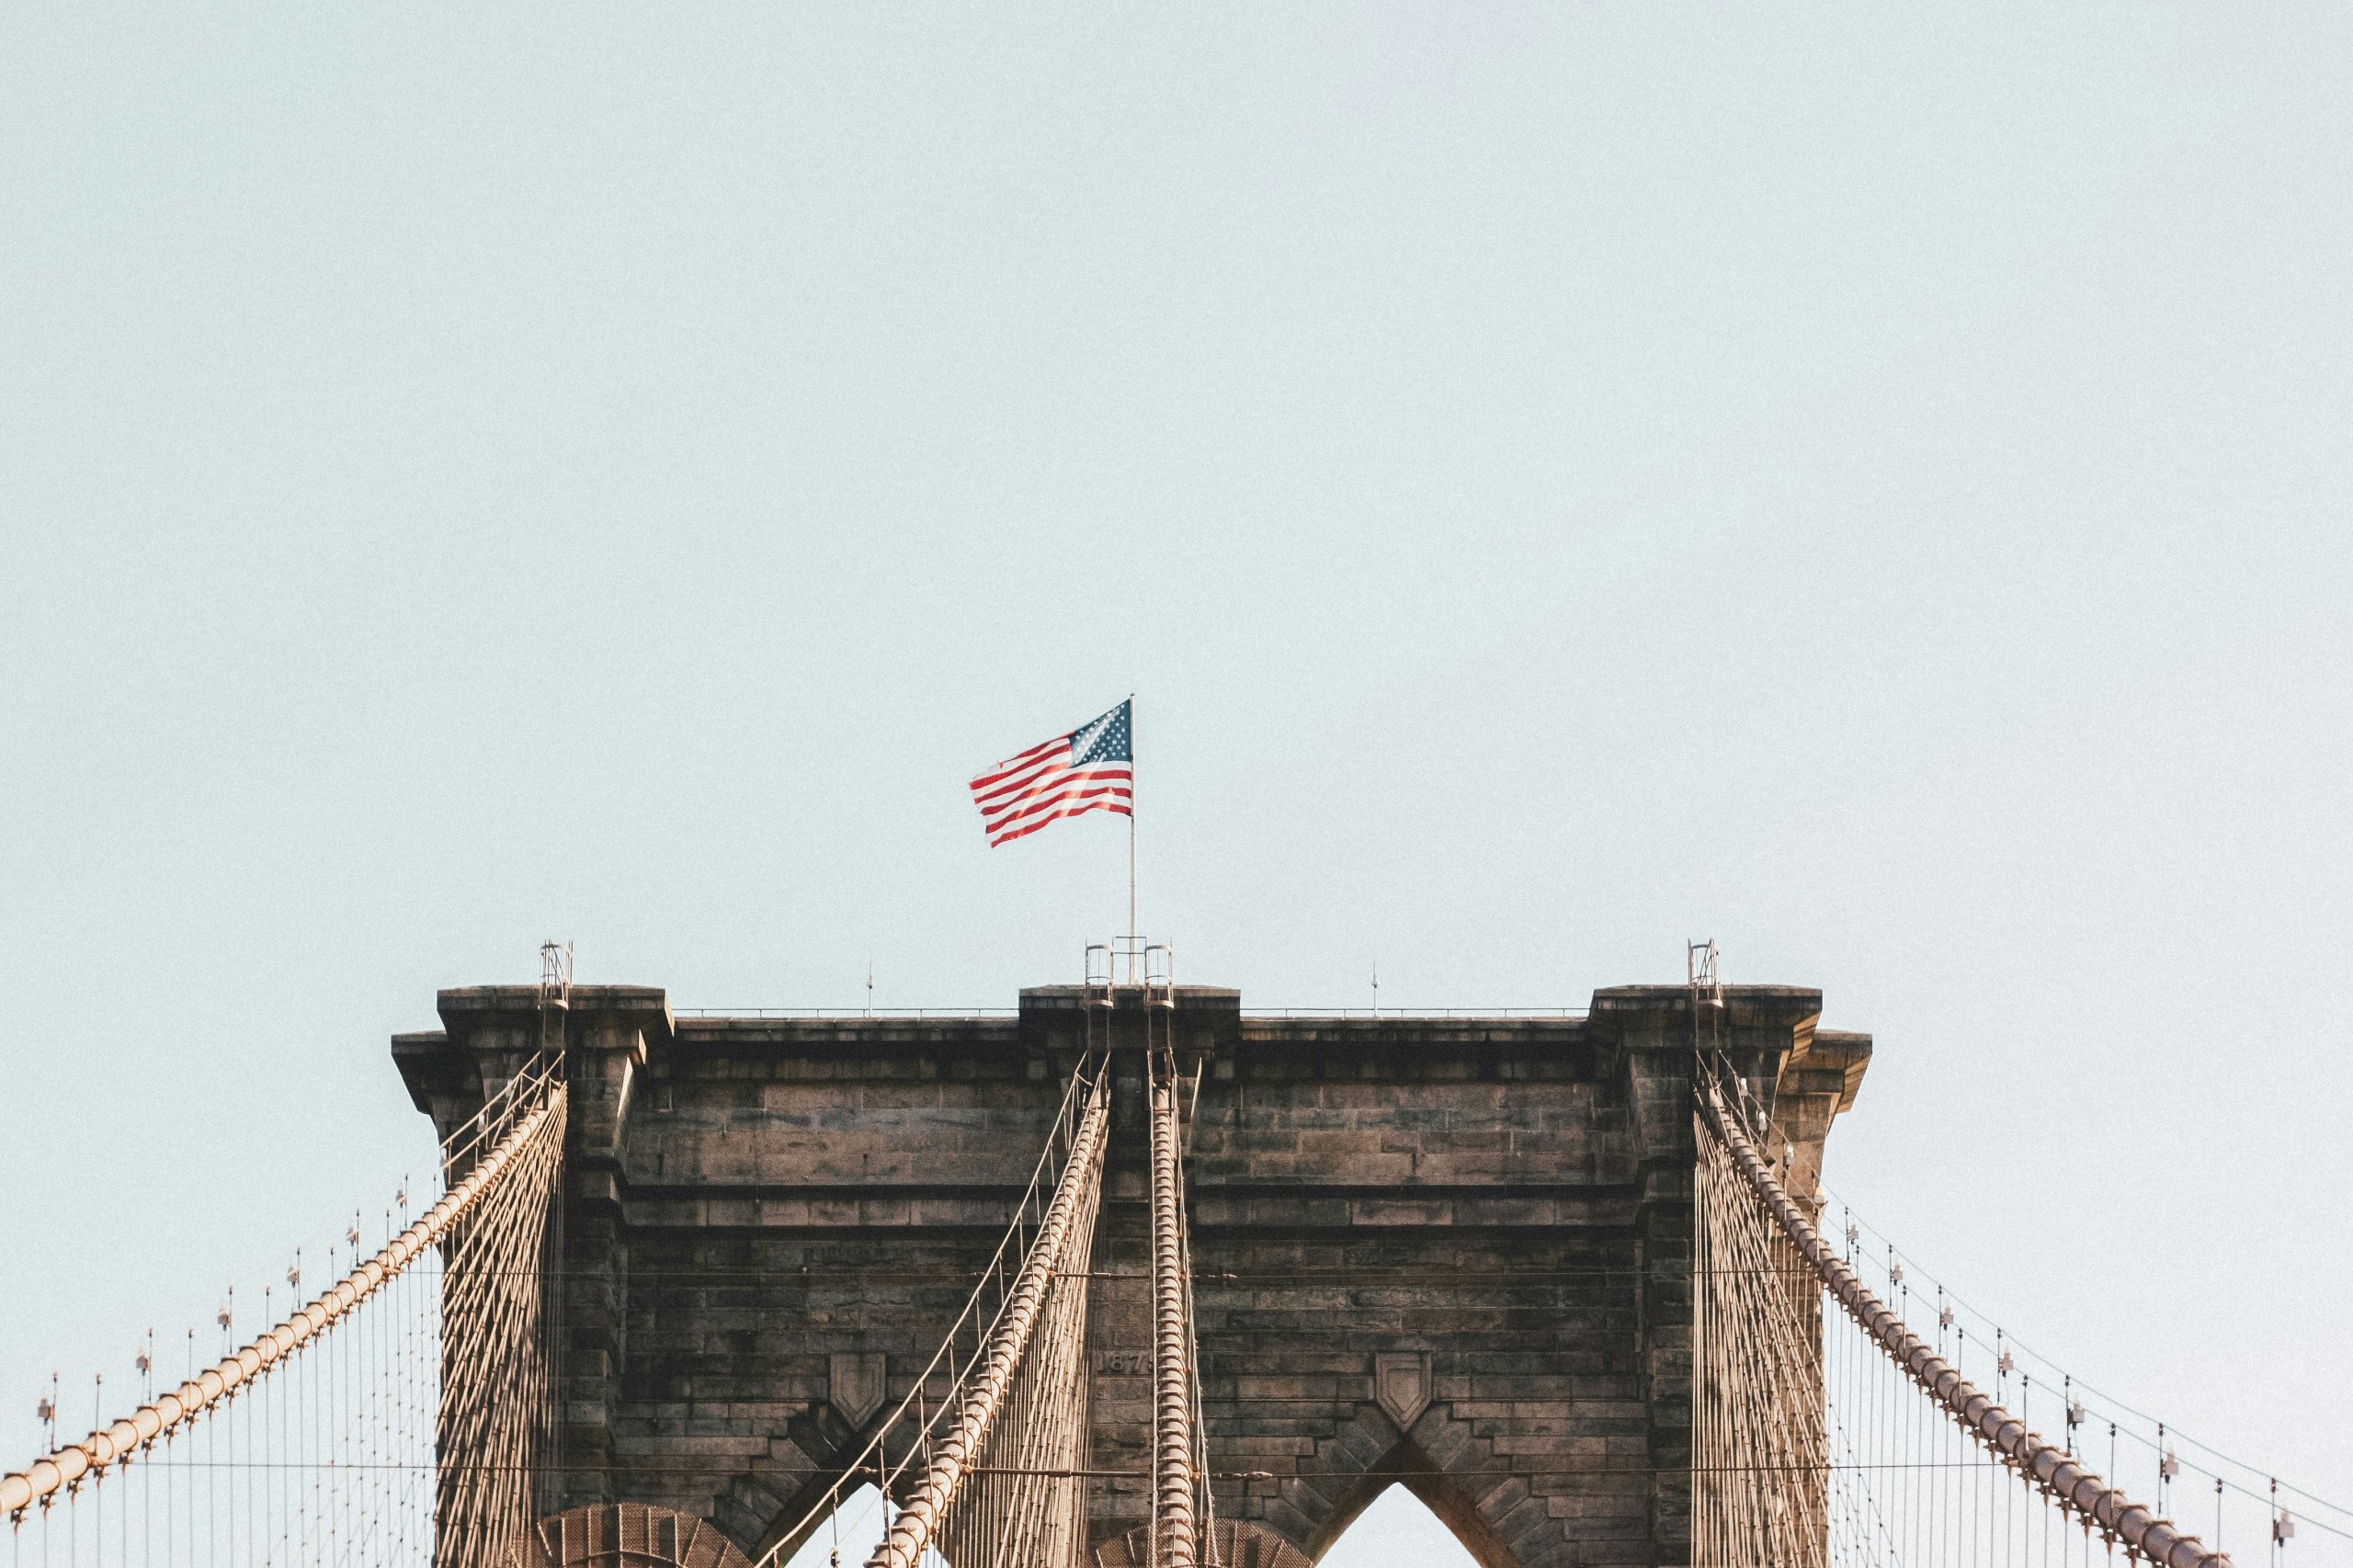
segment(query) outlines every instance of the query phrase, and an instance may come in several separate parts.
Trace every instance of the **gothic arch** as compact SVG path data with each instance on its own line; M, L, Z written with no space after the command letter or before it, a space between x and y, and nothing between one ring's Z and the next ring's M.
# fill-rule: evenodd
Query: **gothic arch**
M1344 1562L1354 1568L1368 1568L1374 1562L1411 1563L1415 1568L1472 1568L1475 1562L1454 1530L1422 1503L1410 1488L1398 1482L1382 1490L1332 1544L1322 1560L1321 1568L1336 1568Z
M851 1425L828 1403L819 1403L795 1415L781 1427L769 1429L769 1464L734 1476L715 1502L711 1517L749 1553L777 1552L779 1561L788 1561L823 1528L833 1510L824 1507L828 1494L837 1490L845 1501L873 1480L851 1478L850 1468L865 1456L868 1428ZM858 1546L858 1562L874 1541ZM920 1477L903 1477L903 1488Z
M799 1486L779 1491L770 1487L764 1477L737 1477L722 1501L721 1515L740 1527L740 1536L756 1551L776 1551L779 1561L789 1561L832 1517L832 1509L819 1511L832 1489L838 1486L845 1504L859 1490L860 1483L851 1482L837 1469L813 1473ZM858 1546L860 1562L870 1541ZM806 1528L795 1529L806 1520Z
M824 1562L836 1552L840 1563L860 1565L881 1538L888 1516L880 1505L880 1490L870 1481L844 1486L835 1507L824 1508L827 1497L823 1492L809 1499L806 1506L789 1510L761 1540L756 1541L753 1549L765 1554L772 1551L779 1565L805 1561ZM801 1528L792 1531L813 1509L822 1510Z
M540 1520L532 1539L516 1559L518 1568L752 1568L747 1558L709 1522L660 1506L629 1503L608 1503L574 1508Z
M1571 1545L1544 1502L1471 1422L1455 1418L1449 1403L1433 1401L1404 1432L1375 1405L1365 1404L1328 1437L1316 1440L1313 1460L1302 1464L1302 1475L1283 1481L1262 1517L1311 1560L1319 1560L1372 1501L1392 1483L1404 1486L1439 1518L1483 1568L1571 1568Z

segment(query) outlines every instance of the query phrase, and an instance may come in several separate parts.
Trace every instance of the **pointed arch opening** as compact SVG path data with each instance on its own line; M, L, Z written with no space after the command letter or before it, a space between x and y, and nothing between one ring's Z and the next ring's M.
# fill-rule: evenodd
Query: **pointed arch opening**
M1456 1531L1405 1483L1392 1483L1376 1494L1338 1536L1319 1560L1318 1568L1480 1568L1480 1562Z
M785 1561L785 1568L829 1568L837 1561L844 1568L859 1568L887 1531L889 1522L880 1491L870 1482L847 1494L833 1514L820 1520Z
M1449 1406L1434 1405L1418 1416L1412 1433L1399 1437L1391 1426L1387 1442L1374 1425L1384 1416L1360 1416L1356 1433L1341 1432L1319 1447L1325 1481L1293 1494L1306 1517L1298 1540L1317 1564L1349 1562L1333 1555L1344 1538L1354 1538L1369 1516L1383 1521L1402 1517L1416 1528L1427 1515L1445 1531L1438 1563L1481 1568L1557 1568L1568 1560L1554 1553L1562 1541L1543 1539L1545 1519L1522 1479L1495 1473L1508 1469L1508 1460L1498 1461L1491 1443L1454 1417ZM1409 1558L1374 1558L1370 1562L1404 1562ZM1367 1464L1363 1454L1381 1456ZM1432 1454L1449 1456L1442 1464Z

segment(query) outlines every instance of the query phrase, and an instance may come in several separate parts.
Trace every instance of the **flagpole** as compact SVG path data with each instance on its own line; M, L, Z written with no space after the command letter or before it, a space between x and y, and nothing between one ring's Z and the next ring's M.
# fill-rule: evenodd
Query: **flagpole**
M1134 983L1138 978L1136 966L1140 960L1138 947L1140 937L1138 914L1137 874L1136 768L1132 698L1132 691L1128 700L1131 777L1130 829L1130 955L1131 983Z

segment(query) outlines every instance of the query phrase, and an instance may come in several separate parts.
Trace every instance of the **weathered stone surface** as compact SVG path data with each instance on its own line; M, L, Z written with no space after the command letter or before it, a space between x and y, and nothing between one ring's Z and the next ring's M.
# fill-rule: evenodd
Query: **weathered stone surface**
M1374 1389L1376 1402L1403 1432L1409 1432L1416 1417L1427 1407L1431 1396L1430 1358L1427 1351L1377 1352L1374 1358Z
M1197 1080L1187 1152L1206 1425L1219 1510L1275 1562L1279 1542L1313 1560L1386 1485L1406 1484L1491 1568L1682 1563L1688 1557L1692 1207L1692 1013L1682 986L1603 990L1586 1018L1251 1018L1231 990L1180 989L1176 1040ZM574 1096L560 1309L564 1502L642 1502L710 1521L754 1558L810 1509L932 1356L1017 1201L1082 1046L1077 988L1025 991L1017 1018L673 1018L658 989L580 986L566 1022ZM1115 1078L1115 1127L1090 1295L1092 1449L1094 1538L1109 1561L1147 1511L1150 1346L1141 1059L1129 1041ZM1774 1152L1811 1192L1830 1119L1852 1104L1870 1041L1816 1028L1820 994L1789 987L1731 987L1720 1037L1727 1060L1774 1109ZM443 1032L396 1037L392 1051L417 1106L450 1127L510 1075L540 1039L534 991L518 986L442 993Z
M887 1358L884 1354L837 1353L829 1358L828 1402L849 1426L860 1426L881 1407L886 1394Z
M515 1556L515 1568L751 1568L744 1555L708 1523L656 1507L626 1503L583 1506L540 1521L535 1535Z

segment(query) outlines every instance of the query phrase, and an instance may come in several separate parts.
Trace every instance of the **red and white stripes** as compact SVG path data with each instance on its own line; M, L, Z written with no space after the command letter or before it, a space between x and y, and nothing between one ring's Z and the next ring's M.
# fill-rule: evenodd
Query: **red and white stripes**
M1108 757L1081 764L1075 742L1084 731L1073 731L1024 752L972 781L971 788L992 846L1019 838L1060 819L1098 810L1132 816L1133 765L1127 757Z

